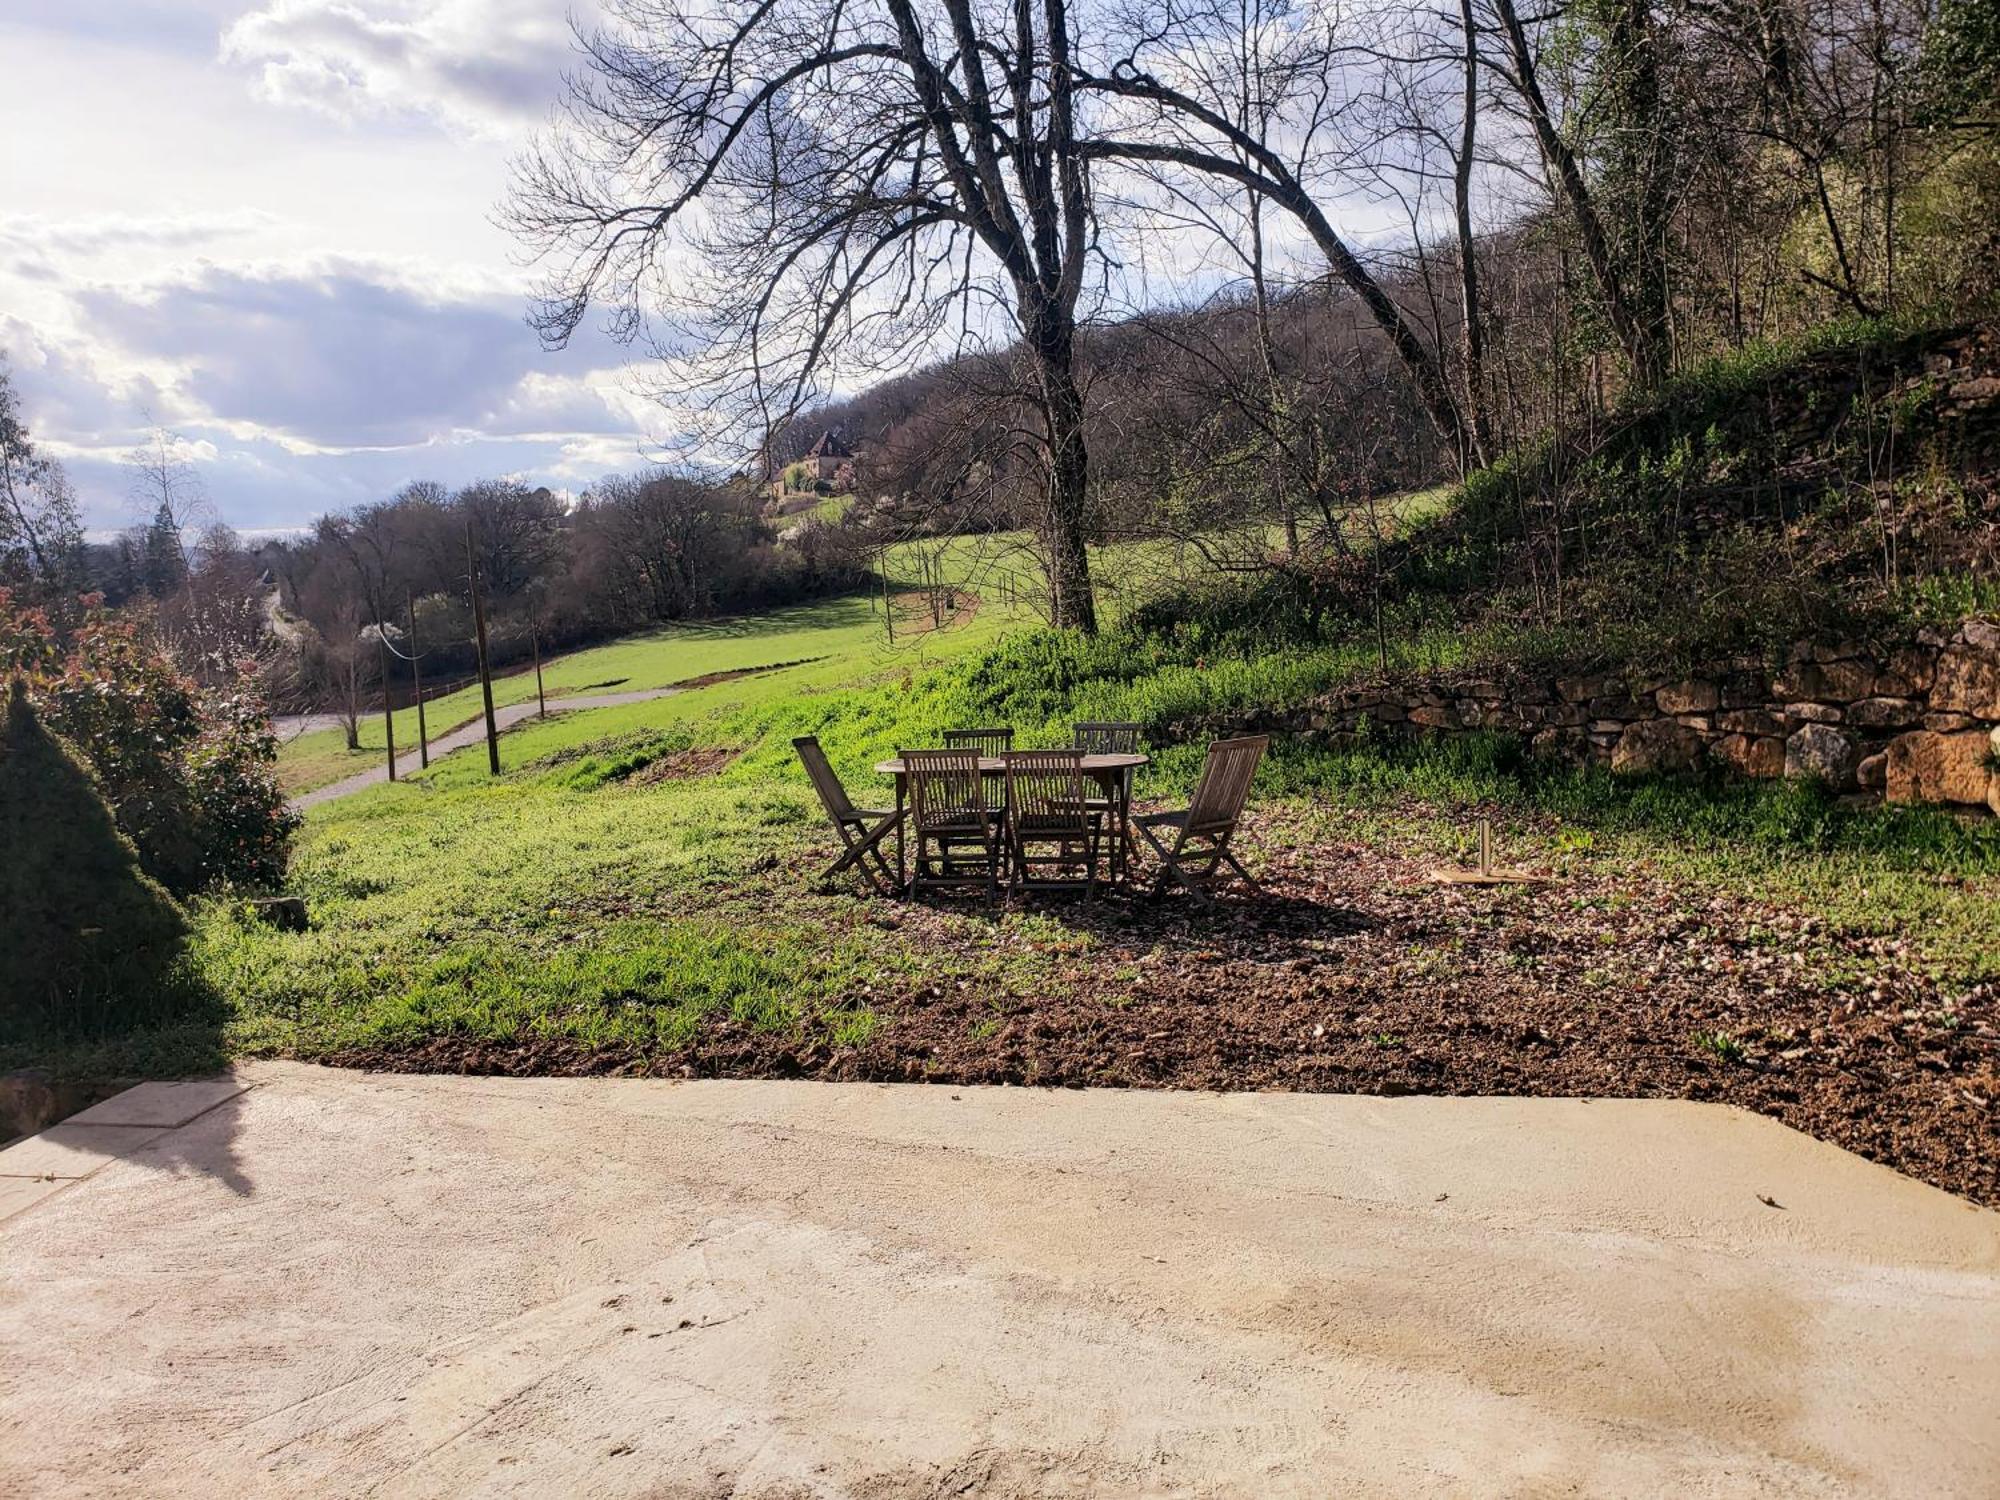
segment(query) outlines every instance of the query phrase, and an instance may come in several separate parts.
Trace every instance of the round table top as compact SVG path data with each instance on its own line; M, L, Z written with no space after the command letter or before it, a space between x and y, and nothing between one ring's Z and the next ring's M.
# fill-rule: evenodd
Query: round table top
M1098 774L1136 768L1150 763L1150 757L1142 753L1099 753L1081 756L1082 769L1085 774ZM879 775L898 776L905 774L905 765L899 757L877 762L874 769ZM981 756L980 771L991 774L999 774L1004 771L1005 762L1001 757Z

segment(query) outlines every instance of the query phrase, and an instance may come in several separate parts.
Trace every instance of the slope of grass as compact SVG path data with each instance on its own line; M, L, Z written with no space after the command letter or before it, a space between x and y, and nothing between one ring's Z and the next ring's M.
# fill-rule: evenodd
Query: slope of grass
M702 693L675 709L653 704L592 711L587 725L574 715L559 729L539 725L512 733L503 749L506 764L519 764L548 754L581 735L615 736L757 699L905 673L990 645L1005 632L1039 624L1039 568L1024 534L1006 533L907 543L891 550L888 585L895 596L897 639L890 643L876 594L847 595L748 616L676 623L547 660L542 671L548 698L647 691L718 674L793 664L787 671ZM1201 573L1202 560L1168 544L1147 542L1097 548L1092 555L1110 621L1134 605ZM282 748L278 770L289 793L308 792L384 762L384 729L379 711L361 721L358 750L348 750L343 730L314 731L291 738ZM929 577L980 598L974 617L933 632L918 591ZM426 702L425 724L432 739L474 720L482 709L477 684ZM532 671L515 670L494 680L495 706L532 701L537 693ZM407 751L417 744L417 715L410 707L393 715L397 745Z

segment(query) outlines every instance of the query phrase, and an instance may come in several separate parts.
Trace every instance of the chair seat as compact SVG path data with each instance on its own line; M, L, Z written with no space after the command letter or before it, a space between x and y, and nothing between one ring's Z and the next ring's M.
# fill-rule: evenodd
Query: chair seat
M1179 828L1185 825L1188 817L1188 809L1135 815L1132 822L1145 827L1158 827Z
M990 825L1000 821L1004 813L997 809L979 813L969 812L948 814L927 819L921 825L921 831L928 833L979 830L983 824Z
M875 823L895 816L894 811L887 809L867 809L855 808L843 817L841 821L857 823Z

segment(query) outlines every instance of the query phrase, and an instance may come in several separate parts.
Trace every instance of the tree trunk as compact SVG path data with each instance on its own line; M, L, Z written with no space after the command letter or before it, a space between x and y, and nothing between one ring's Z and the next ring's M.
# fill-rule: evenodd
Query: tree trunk
M1513 0L1494 0L1495 12L1502 25L1514 70L1513 82L1524 103L1545 163L1555 178L1560 197L1569 207L1608 318L1632 367L1634 381L1645 388L1657 383L1665 374L1664 351L1632 308L1623 269L1618 263L1604 222L1573 149L1564 137L1541 88L1535 58Z
M1052 622L1059 628L1073 628L1092 636L1098 629L1087 549L1086 513L1088 465L1083 428L1083 399L1073 369L1073 331L1053 309L1030 323L1028 338L1046 429L1049 468L1044 527L1049 558Z
M1471 210L1471 181L1477 137L1478 101L1478 49L1472 0L1461 0L1461 21L1464 39L1462 124L1459 148L1454 166L1454 202L1458 248L1462 327L1461 349L1466 402L1466 428L1471 447L1471 463L1462 463L1462 469L1491 462L1491 433L1485 405L1484 343L1475 236Z
M1272 432L1269 461L1270 480L1282 527L1287 561L1297 563L1300 549L1298 523L1286 466L1286 445L1282 430L1290 414L1279 377L1274 335L1272 331L1261 219L1262 198L1253 191L1247 195L1251 245L1251 268L1256 326Z

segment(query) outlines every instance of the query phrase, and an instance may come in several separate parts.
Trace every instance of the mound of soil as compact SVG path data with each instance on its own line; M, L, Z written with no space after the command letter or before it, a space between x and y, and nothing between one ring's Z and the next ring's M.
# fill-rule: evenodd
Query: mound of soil
M695 747L662 756L650 762L629 778L632 784L648 784L664 781L692 779L718 773L736 759L740 751L718 747Z

